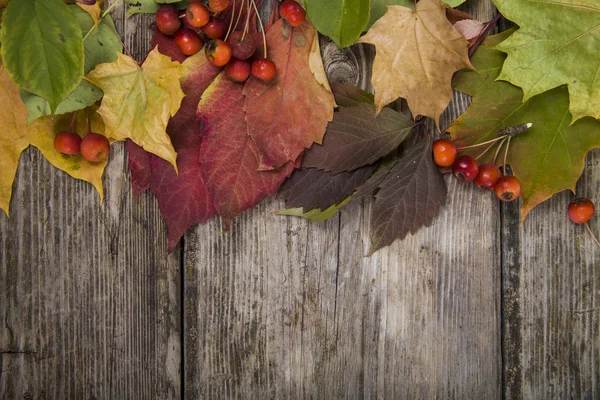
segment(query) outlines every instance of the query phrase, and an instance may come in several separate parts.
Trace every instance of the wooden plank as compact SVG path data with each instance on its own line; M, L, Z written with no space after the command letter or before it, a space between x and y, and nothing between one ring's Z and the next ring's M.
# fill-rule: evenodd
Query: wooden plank
M123 144L112 145L112 156L104 178L106 198L102 204L91 185L75 180L48 164L37 150L31 148L22 154L14 189L10 219L0 212L0 398L126 398L132 396L143 398L174 398L180 395L181 374L180 253L166 254L166 232L155 199L145 194L138 201L132 198ZM125 23L123 5L113 12L119 32L128 31L124 39L139 60L148 49L148 19L137 17Z
M557 195L534 209L520 227L518 205L506 205L503 209L503 307L505 318L503 323L504 377L507 398L569 398L596 399L600 397L600 264L600 251L583 226L577 226L569 221L566 213L567 205L574 195L568 191ZM596 150L588 154L584 173L577 186L577 195L591 198L597 205L600 200L600 151ZM598 236L600 225L596 216L589 224Z
M499 210L497 202L474 188L448 179L450 200L433 226L366 258L368 247L370 203L351 209L325 223L309 223L301 219L273 216L272 212L284 205L278 201L268 201L237 219L231 231L223 233L217 220L198 227L186 236L184 251L185 281L184 391L187 398L359 398L423 398L442 397L471 398L497 398L501 397ZM322 43L326 69L331 80L355 82L367 88L372 49L366 45L339 52L332 44ZM457 95L441 121L446 125L468 106L467 96ZM469 9L481 20L491 19L494 9L490 0Z

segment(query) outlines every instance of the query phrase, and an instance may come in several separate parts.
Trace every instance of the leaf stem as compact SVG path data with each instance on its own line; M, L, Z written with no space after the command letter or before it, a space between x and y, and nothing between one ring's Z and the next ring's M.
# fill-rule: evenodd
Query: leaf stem
M103 20L108 13L118 4L119 4L121 0L116 0L102 13L100 18ZM89 30L85 36L84 35L83 41L85 41L94 30L98 28L97 27L96 25L93 25L91 29Z
M598 246L599 247L600 247L600 243L598 239L596 237L591 230L589 226L589 223L586 222L585 225L589 233L595 242Z
M258 9L254 0L250 0L255 10L257 18L259 22L260 27L263 38L264 48L264 58L266 59L268 58L267 51L267 44L265 32L261 17L260 16Z
M484 142L473 145L457 148L458 151L462 150L482 146L486 144L493 143L499 140L505 139L505 137L501 136Z
M127 47L123 42L120 36L116 30L112 27L103 19L102 18L102 23L104 23L111 31L115 36L122 46L127 55L131 58L135 60L135 59Z

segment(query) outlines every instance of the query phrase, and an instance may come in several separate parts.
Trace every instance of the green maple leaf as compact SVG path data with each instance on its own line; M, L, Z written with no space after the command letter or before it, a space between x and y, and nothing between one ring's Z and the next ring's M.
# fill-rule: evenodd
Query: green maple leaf
M497 80L506 57L504 53L489 47L506 36L501 34L491 38L476 52L471 60L477 71L461 71L452 82L455 89L473 96L472 104L448 129L458 146L470 145L487 141L497 137L496 132L501 129L525 123L533 123L532 127L524 133L519 134L511 139L507 162L521 182L523 203L521 213L522 220L533 207L549 198L555 193L568 189L574 191L576 183L583 170L585 154L593 148L600 147L600 122L592 118L583 118L574 123L569 109L569 94L564 86L543 93L523 102L523 90L509 83ZM464 152L473 156L480 154L487 146L481 146ZM480 159L481 164L491 162L496 148ZM503 164L504 148L495 162L499 165Z
M499 79L508 81L522 88L524 92L524 100L562 85L567 85L570 97L570 109L575 121L588 115L600 119L600 57L600 2L595 0L501 0L493 0L501 13L508 19L519 25L520 29L496 48L509 54Z
M330 0L326 1L316 0L306 0L305 3L307 13L310 21L320 33L330 37L339 47L347 47L354 44L367 25L369 18L370 0Z

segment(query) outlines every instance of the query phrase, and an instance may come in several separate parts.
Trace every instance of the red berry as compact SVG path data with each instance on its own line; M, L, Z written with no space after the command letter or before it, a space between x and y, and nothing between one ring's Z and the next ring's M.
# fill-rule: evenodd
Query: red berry
M264 81L269 81L275 76L276 72L276 66L274 62L270 60L263 58L253 60L251 68L253 76Z
M181 52L185 55L192 55L197 53L201 48L203 44L202 38L194 31L186 28L182 28L176 33L175 37L175 41Z
M455 144L451 141L447 139L438 139L433 143L432 147L434 162L437 165L441 167L448 167L452 165L457 157L458 151Z
M155 16L158 30L162 33L166 35L173 35L181 27L181 23L178 12L176 8L172 6L164 6L158 9Z
M230 62L225 66L225 72L228 77L233 80L237 82L242 82L246 81L249 77L251 68L249 62L232 58Z
M500 170L496 165L492 164L486 164L479 166L479 171L473 183L479 188L485 190L493 190L498 180L501 178L502 174Z
M254 40L251 35L246 35L242 40L243 34L241 31L232 32L227 41L231 48L233 57L241 60L245 60L251 57L255 53L256 47Z
M65 131L57 134L54 140L54 146L55 150L65 155L75 155L81 152L80 148L81 144L81 137L77 133Z
M281 17L288 21L289 24L294 27L300 26L305 20L306 16L306 12L299 3L294 0L286 0L280 5L279 10Z
M189 24L197 28L205 26L209 22L210 16L208 9L203 5L199 3L192 3L186 8L185 18Z
M210 8L214 13L218 13L224 10L228 7L228 0L209 0L209 6Z
M212 39L222 39L225 37L227 30L227 24L222 20L217 18L211 17L209 21L202 29L205 35Z
M494 187L494 191L497 198L505 202L510 202L514 200L520 196L521 191L521 187L520 182L516 177L512 176L502 176L497 182Z
M479 172L479 168L477 162L472 157L464 155L456 159L452 166L452 171L455 176L460 180L465 182L469 182L474 180Z
M595 213L595 208L594 203L590 200L586 198L576 198L569 203L568 208L568 215L571 221L577 224L583 224L588 222Z
M205 48L205 52L208 60L214 65L218 67L226 65L230 60L232 56L231 47L227 43L219 39L208 42Z
M81 153L83 157L87 160L91 162L99 162L103 161L107 159L110 151L110 144L108 140L105 136L95 133L90 132L82 139L81 144Z

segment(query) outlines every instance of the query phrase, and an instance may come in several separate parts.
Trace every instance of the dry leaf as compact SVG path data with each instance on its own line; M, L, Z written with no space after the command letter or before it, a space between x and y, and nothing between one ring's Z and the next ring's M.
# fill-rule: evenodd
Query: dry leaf
M367 34L361 38L359 42L375 44L376 50L372 81L375 91L375 101L378 112L386 105L400 97L406 98L413 115L423 115L433 118L439 127L439 117L449 103L452 96L451 79L454 72L463 68L473 68L468 57L468 43L446 18L446 6L440 0L423 0L417 3L416 11L400 6L389 6L386 14L374 24Z
M454 28L463 35L466 40L470 40L476 37L481 33L485 26L483 22L471 19L472 20L467 19L459 21L454 24Z

